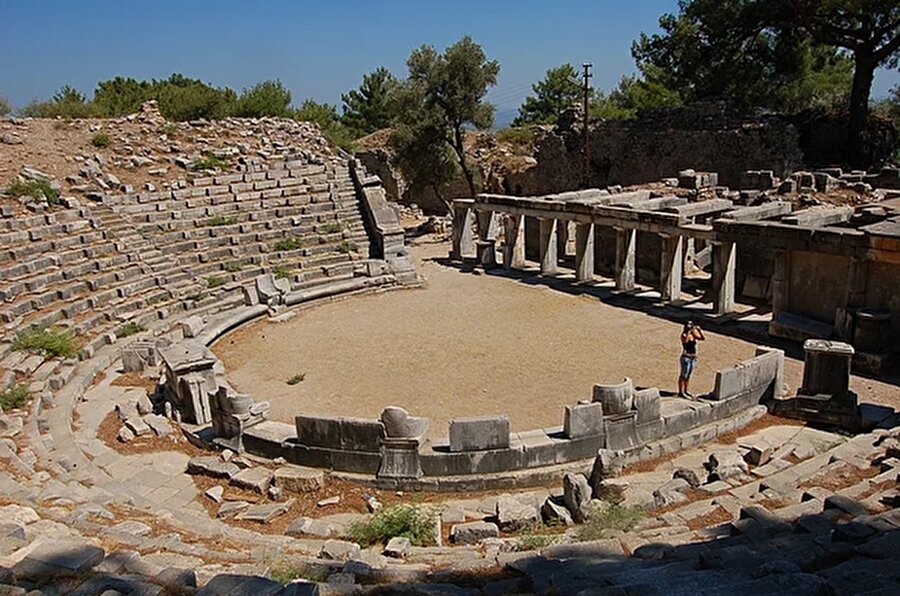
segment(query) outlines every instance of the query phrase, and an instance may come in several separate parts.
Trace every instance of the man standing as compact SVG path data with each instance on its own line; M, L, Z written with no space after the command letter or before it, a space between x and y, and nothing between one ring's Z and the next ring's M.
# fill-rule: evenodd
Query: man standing
M684 326L681 336L682 352L680 359L680 373L678 381L678 395L681 397L694 397L688 390L689 380L694 368L697 357L697 341L701 341L705 340L705 336L699 326L695 325L692 321L688 321Z

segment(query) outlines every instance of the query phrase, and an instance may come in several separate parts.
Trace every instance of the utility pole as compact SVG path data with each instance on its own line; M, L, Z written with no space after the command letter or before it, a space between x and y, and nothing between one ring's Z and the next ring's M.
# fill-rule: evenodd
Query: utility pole
M588 126L589 122L589 99L590 85L589 81L592 76L590 70L593 65L587 62L582 64L583 70L583 183L585 188L588 188L590 184L590 160L589 137L589 130Z

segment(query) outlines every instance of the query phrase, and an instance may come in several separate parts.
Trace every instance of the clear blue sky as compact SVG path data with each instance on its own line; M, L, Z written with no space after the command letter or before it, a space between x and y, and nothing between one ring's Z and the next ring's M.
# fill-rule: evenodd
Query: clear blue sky
M278 78L292 91L295 104L307 97L339 105L340 94L359 85L362 75L383 64L401 78L405 73L405 59L414 48L427 43L441 50L467 33L484 47L488 56L501 62L500 82L488 97L503 111L517 107L546 69L566 62L595 64L594 86L607 90L615 86L622 75L635 72L629 46L641 31L656 32L659 14L676 10L676 0L557 0L338 0L324 1L150 0L0 0L0 93L18 108L35 98L45 99L63 84L72 85L90 97L97 81L120 75L141 79L164 78L175 72L240 91L258 81ZM882 98L900 79L897 72L880 71L877 76L873 96Z

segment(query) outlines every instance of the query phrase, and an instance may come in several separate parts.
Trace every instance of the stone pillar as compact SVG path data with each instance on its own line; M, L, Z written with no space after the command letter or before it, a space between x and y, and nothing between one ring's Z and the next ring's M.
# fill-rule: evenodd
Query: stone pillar
M557 271L557 219L542 219L540 221L540 266L542 275L554 275Z
M804 341L804 348L805 356L802 386L798 394L810 396L824 395L839 400L847 398L849 393L850 369L854 348L847 343L832 341L812 339Z
M474 248L474 240L472 231L473 217L473 212L470 206L464 205L454 204L453 210L451 258L455 260L462 260L464 256L471 255Z
M635 268L636 238L637 234L635 229L631 229L615 228L616 238L615 286L617 290L624 291L628 291L634 289L635 285Z
M525 216L508 214L505 219L504 226L503 264L505 269L524 268L525 264Z
M662 300L676 303L680 302L683 273L683 238L679 235L661 235L660 287L660 292Z
M567 254L567 247L569 239L569 221L558 220L557 225L557 258L564 258Z
M499 219L494 211L490 210L481 210L476 212L477 227L479 238L476 244L476 260L486 269L494 268L497 264L496 257L496 240L499 230Z
M594 245L595 239L594 228L594 224L590 223L577 223L575 232L576 253L575 257L576 261L576 279L581 282L592 281L594 272Z
M735 299L736 244L732 242L713 242L713 270L711 279L713 299L713 306L715 314L726 314L734 311Z
M790 263L791 255L790 251L776 251L774 257L774 269L771 281L772 301L771 309L773 319L781 312L787 311L789 306L790 272Z
M494 211L484 210L486 211L478 211L476 216L477 218L478 230L479 238L483 240L496 240L499 230L499 219L497 215Z

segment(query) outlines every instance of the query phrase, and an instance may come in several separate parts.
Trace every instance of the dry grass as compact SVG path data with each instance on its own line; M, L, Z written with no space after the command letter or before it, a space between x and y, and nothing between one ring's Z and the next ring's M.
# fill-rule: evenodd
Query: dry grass
M158 437L153 434L137 437L129 443L123 443L117 439L117 435L122 425L114 410L106 415L98 427L96 437L106 445L121 454L128 455L173 451L180 452L192 457L209 454L207 452L191 444L183 435L177 425L173 423L173 431L168 437Z
M688 521L686 525L690 530L695 531L704 528L710 527L724 523L731 522L734 517L719 505L712 511L705 515L694 518Z

